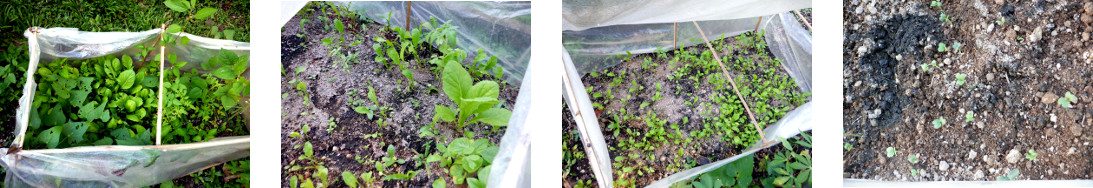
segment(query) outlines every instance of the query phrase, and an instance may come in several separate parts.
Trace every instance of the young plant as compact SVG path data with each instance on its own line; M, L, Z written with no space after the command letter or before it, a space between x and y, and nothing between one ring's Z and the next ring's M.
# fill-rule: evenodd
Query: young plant
M954 42L952 46L953 47L953 51L955 52L959 52L961 47L964 46L959 42Z
M1000 26L1004 26L1006 21L1005 18L1006 17L1001 17L1000 19L995 22Z
M1027 155L1026 153L1025 157L1030 160L1035 160L1038 155L1034 149L1029 149Z
M960 73L956 73L955 75L956 81L955 83L959 86L962 86L965 82L966 74Z
M1057 104L1058 104L1064 108L1073 108L1071 102L1076 102L1077 100L1076 96L1069 92L1069 91L1064 94L1064 97L1059 98L1057 102Z
M999 176L995 179L998 181L1007 181L1016 180L1016 179L1019 175L1020 171L1018 169L1014 169L1009 171L1004 175L1003 176Z
M894 157L896 153L896 149L893 147L887 147L886 152L886 156L889 158Z
M452 106L435 105L435 113L434 118L438 118L447 122L451 122L455 121L458 128L462 129L466 123L476 123L480 122L496 126L507 126L511 112L506 109L494 107L499 102L499 87L497 83L493 81L480 81L472 85L473 79L460 63L456 62L447 62L442 75L443 91L456 105Z
M441 155L429 155L426 159L426 163L437 162L441 162L440 166L449 168L449 173L454 183L459 184L467 183L469 187L484 187L488 179L491 169L491 164L499 149L499 147L490 142L486 139L474 139L467 137L454 139L449 145L438 144L437 148Z
M948 49L947 45L944 43L939 43L938 46L937 51L940 52L946 52Z
M784 140L782 143L786 151L775 154L773 160L767 162L766 170L770 177L762 179L762 184L766 187L771 187L775 186L782 187L802 187L802 185L811 185L812 180L811 171L811 136L803 132L801 135L803 139L798 139L795 143L808 149L803 150L799 153L795 152L792 146L793 144Z
M913 164L915 164L919 162L919 158L918 154L913 154L908 156L908 161L912 163Z
M965 122L973 122L974 120L974 113L972 111L968 111L965 115L966 119Z
M939 118L932 121L933 127L935 129L939 129L942 125L946 124L946 121L944 117L939 117Z

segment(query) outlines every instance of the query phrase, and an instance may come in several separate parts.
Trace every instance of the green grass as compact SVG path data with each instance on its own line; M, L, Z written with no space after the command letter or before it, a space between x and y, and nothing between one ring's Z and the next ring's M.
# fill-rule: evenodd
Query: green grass
M104 32L109 31L143 31L158 28L163 24L179 22L185 18L185 14L171 11L159 0L148 1L92 0L11 0L0 7L0 40L5 47L13 42L24 41L23 32L27 29L34 26L47 28L58 27L65 27L78 28L82 31ZM249 11L249 1L239 0L208 0L197 2L202 7L212 7L220 10L206 21L185 30L189 33L207 37L213 37L211 30L214 26L222 30L228 29L236 31L234 39L238 41L249 42Z

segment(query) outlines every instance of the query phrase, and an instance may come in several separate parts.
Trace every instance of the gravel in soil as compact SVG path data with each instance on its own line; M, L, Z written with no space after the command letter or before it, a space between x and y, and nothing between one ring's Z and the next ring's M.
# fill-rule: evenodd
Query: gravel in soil
M674 50L661 55L657 53L638 55L609 68L604 72L587 74L582 77L595 104L604 106L596 111L612 159L615 179L623 182L616 181L615 185L643 186L679 171L733 156L759 138L755 128L748 120L729 84L724 78L705 44L678 51ZM766 46L750 47L753 43L742 42L738 37L712 41L720 56L726 59L728 68L732 73L744 96L762 126L776 121L783 115L806 101L809 94L801 93L791 77L770 59L763 58L770 54ZM751 79L738 79L753 76L762 78L759 83ZM623 83L613 83L616 77L622 77ZM731 139L743 139L742 143L734 144ZM563 116L566 122L572 121L572 116ZM747 142L747 134L755 139ZM615 121L619 124L617 128L612 126ZM618 118L632 115L630 119ZM762 93L778 93L766 96ZM764 86L763 80L771 82ZM726 101L719 101L714 98L722 98ZM677 126L678 131L668 125ZM695 63L696 60L709 63ZM647 142L646 148L640 145ZM685 66L690 68L678 69Z
M1093 30L1093 4L1070 1L975 1L945 2L939 7L933 7L926 0L901 2L844 0L843 87L844 141L855 149L844 150L844 178L907 181L993 180L1011 170L1020 170L1019 179L1090 179L1093 172L1093 161L1087 158L1091 153L1092 97L1090 46L1089 35ZM1073 109L1062 107L1057 101L1067 92L1074 93ZM895 157L887 158L885 151L888 146L897 149ZM1039 155L1033 160L1024 156L1034 149ZM947 119L939 128L934 128L934 120ZM910 154L920 156L916 164L908 160ZM939 52L940 43L945 43L949 50ZM963 46L959 50L952 46L958 42ZM912 168L924 172L911 175ZM949 20L939 19L943 12ZM967 75L959 80L957 74Z
M305 163L305 160L295 160L304 153L299 147L307 140L313 144L316 158L328 168L332 178L346 170L358 175L364 172L372 172L377 182L366 187L421 187L430 186L434 179L445 179L448 185L456 185L438 163L424 164L424 158L429 154L436 152L436 144L447 144L450 140L464 135L454 124L440 121L435 126L440 138L419 138L419 128L430 125L433 118L433 105L452 105L451 101L441 91L442 81L429 69L434 67L426 62L413 61L409 68L418 84L406 91L407 83L397 66L389 69L374 60L376 55L370 47L377 42L370 39L379 36L393 36L393 33L380 33L383 25L351 19L341 19L350 29L346 32L347 41L361 40L362 44L348 47L343 53L359 53L355 59L360 63L351 63L347 73L334 57L329 56L329 48L321 44L321 38L342 36L333 30L326 30L320 20L320 9L309 6L311 14L300 13L285 25L282 32L282 58L285 71L281 79L282 102L281 155L282 166ZM367 105L372 103L366 96L369 87L374 88L380 106L390 107L385 125L377 124L379 117L372 119L353 110L352 101L365 100ZM407 163L388 167L386 172L377 172L372 162L387 156L385 144L394 145L397 159L406 159ZM488 125L473 124L466 126L464 130L477 133L476 138L488 138L493 144L499 144L504 129L494 130ZM519 88L502 83L500 96L504 108L511 109ZM410 171L419 171L417 175L408 181L377 181L383 178L382 174L406 173ZM282 182L287 187L289 177L295 175L311 178L311 174L303 171L289 172L283 169ZM299 132L303 125L308 125L311 131L301 138L289 138L290 133ZM307 83L306 92L297 91L292 81ZM300 28L299 22L305 17L311 21ZM294 72L300 67L307 68L299 73ZM355 160L358 156L366 162L362 163ZM342 183L332 183L333 186L346 186Z

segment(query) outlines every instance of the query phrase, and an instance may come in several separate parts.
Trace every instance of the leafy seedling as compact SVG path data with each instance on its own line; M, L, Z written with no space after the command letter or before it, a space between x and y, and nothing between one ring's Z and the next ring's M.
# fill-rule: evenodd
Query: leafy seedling
M1001 26L1004 26L1006 21L1005 18L1006 17L1001 17L1000 20L997 20L996 23Z
M968 111L965 115L966 119L965 118L965 122L973 122L974 120L974 113L972 111Z
M434 117L449 122L455 121L459 129L462 129L469 118L469 123L481 122L495 126L507 126L511 111L502 108L494 107L499 102L499 86L496 82L487 80L478 82L472 85L473 79L469 73L463 68L462 64L453 61L446 63L442 76L443 90L450 100L456 103L458 106L451 106L435 105L435 113Z
M965 79L967 75L962 73L956 73L955 75L956 79L956 83L958 86L962 86L965 82Z
M948 49L947 45L944 43L939 43L938 46L937 51L940 52L946 52Z
M1072 104L1070 103L1074 102L1078 101L1077 100L1076 96L1071 93L1069 91L1064 94L1064 97L1059 98L1057 102L1057 104L1065 108L1073 108Z
M964 46L959 42L954 42L952 46L953 47L953 51L955 52L959 52L961 47Z
M887 157L890 158L894 156L895 156L896 152L896 149L893 147L887 147L886 152Z
M995 179L998 181L1007 181L1016 180L1016 179L1019 175L1019 171L1018 169L1014 169L1010 171L1008 171L1005 175L1001 176L999 176Z
M1027 154L1025 155L1026 159L1033 160L1035 160L1038 155L1034 149L1029 149Z
M918 154L912 154L914 155L909 155L908 157L908 161L912 163L913 164L915 164L919 162L919 158Z
M940 129L939 128L946 123L946 121L944 117L939 117L939 118L932 121L932 124L935 126L932 128L936 129Z

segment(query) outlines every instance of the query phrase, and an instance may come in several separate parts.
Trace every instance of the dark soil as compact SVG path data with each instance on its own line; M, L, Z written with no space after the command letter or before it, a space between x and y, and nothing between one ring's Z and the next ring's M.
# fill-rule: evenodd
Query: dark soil
M844 178L909 181L993 180L1014 168L1020 171L1019 179L1091 179L1093 163L1087 156L1091 155L1092 95L1089 36L1093 19L1093 4L1067 1L980 1L944 2L942 7L930 7L930 1L884 2L847 0L844 9L843 89L844 141L855 149L844 150ZM1055 102L1067 92L1073 93L1078 99L1071 108L1064 108ZM938 52L939 42L952 46L955 41L964 45L959 51ZM967 74L966 84L956 85L956 73ZM948 122L936 130L931 121L944 117ZM886 147L894 147L898 152L893 158L887 158ZM1032 148L1039 154L1033 161L1024 157ZM920 162L911 164L908 160L908 155L918 155ZM951 23L939 19L942 10L950 17ZM974 113L974 121L965 122L967 112ZM937 62L927 71L919 65ZM912 177L911 169L925 171ZM1005 25L995 23L1005 17Z
M454 138L462 137L463 133L458 131L454 123L438 122L435 127L440 133L438 138L419 138L419 128L430 125L433 119L434 105L452 105L451 101L441 91L442 83L430 69L432 64L414 61L411 67L417 84L407 92L407 81L396 65L389 69L374 60L375 54L371 47L375 36L393 36L393 33L379 33L383 25L351 19L342 19L343 23L357 29L346 30L347 41L362 40L362 44L350 47L344 52L360 52L356 58L360 63L350 63L349 74L329 54L329 49L321 43L321 38L338 36L334 30L324 31L324 25L319 18L321 9L313 7L311 13L300 13L284 26L282 33L282 63L286 70L281 79L282 102L281 155L282 166L303 165L307 160L297 160L304 152L298 147L307 140L313 144L316 158L329 169L334 187L346 186L340 180L340 175L344 170L359 175L363 172L373 172L374 184L366 184L365 187L428 187L436 179L445 179L450 187L455 185L445 170L436 163L424 164L424 158L429 154L436 152L436 144L446 144ZM378 124L376 120L353 111L352 101L363 100L366 105L373 103L366 97L369 86L374 87L380 105L392 108L385 126ZM387 172L377 172L372 162L387 156L385 144L395 145L396 157L408 160L404 165L397 164L387 168ZM475 124L466 126L464 130L476 132L476 138L488 138L493 144L498 144L504 131L491 131L491 126ZM501 98L504 107L511 110L519 88L502 83ZM408 181L378 181L386 174L405 173L412 170L421 172ZM310 172L304 171L289 172L282 168L282 186L289 187L289 176L300 175L310 179ZM291 133L300 131L302 125L308 125L311 131L302 138L289 138ZM306 96L296 90L292 80L307 82ZM300 28L299 22L305 16L311 21ZM296 67L307 67L306 71L295 74ZM332 119L337 126L327 132ZM359 155L366 163L359 163L356 159ZM295 34L306 34L302 39ZM360 30L360 25L364 25L366 29ZM379 135L374 137L365 136L370 134Z
M679 171L736 155L745 148L720 139L724 132L716 132L710 137L692 137L689 133L703 130L711 125L703 122L704 117L718 116L723 113L713 98L720 95L737 98L726 81L724 89L715 89L715 85L708 82L715 76L724 78L722 74L711 74L698 79L698 87L695 87L696 81L686 78L669 80L668 76L674 74L676 67L683 66L682 62L670 62L677 56L675 51L671 51L664 57L657 57L657 53L637 55L629 61L625 61L606 69L616 74L624 71L628 74L621 85L611 86L613 78L605 75L595 76L587 74L582 77L583 82L590 88L589 93L605 93L610 88L616 97L624 98L631 93L632 81L645 88L633 93L633 98L622 104L618 99L592 98L593 102L602 104L606 110L597 110L602 130L611 155L612 162L616 164L615 157L627 157L618 165L613 165L614 179L631 181L637 186L644 186ZM631 151L622 149L622 143L631 139L641 143L645 135L654 129L640 118L650 117L650 112L655 113L657 118L668 122L664 127L673 124L679 124L679 129L683 134L679 140L693 139L692 143L676 143L674 138L661 142L650 139L649 143L658 144L652 151L638 150ZM756 58L756 65L760 62L756 50L749 48L749 52L741 49L742 43L732 38L710 42L723 42L735 48L723 48L718 53L722 58L743 57ZM624 116L621 110L637 115L638 119L625 120L621 122L623 131L618 135L614 135L613 129L607 127L614 121L614 116ZM771 99L763 102L779 109L786 106L786 112L791 111L798 105L786 100ZM761 69L742 71L733 68L732 60L728 62L729 70L733 75L760 75ZM720 68L694 68L682 75L701 75L700 72L711 73L721 73ZM727 114L738 113L742 117L740 129L756 130L748 121L744 112L723 112ZM757 114L761 126L765 126L765 122L779 119L781 115ZM683 49L698 54L709 50L704 44ZM647 57L660 65L644 70L642 64ZM661 100L652 101L652 97L657 93L655 84L662 84ZM745 93L745 98L755 111L756 99ZM572 185L575 178L585 179L583 174L575 177L564 177L566 183ZM781 92L802 95L794 84L791 89ZM651 173L638 173L639 169L649 167L655 171ZM784 77L789 77L780 67L774 73ZM573 122L572 117L566 111L563 122ZM628 173L623 171L623 167L638 167L638 169ZM752 83L738 81L737 85L750 88ZM675 130L666 127L668 134L676 134ZM631 159L629 155L641 155L640 159ZM642 102L650 102L649 106L640 108ZM651 161L647 159L650 154L656 158ZM688 101L693 102L694 106L684 105ZM769 49L764 48L765 54L770 54ZM626 129L632 129L634 133L627 133ZM685 117L689 119L686 123L682 122Z

